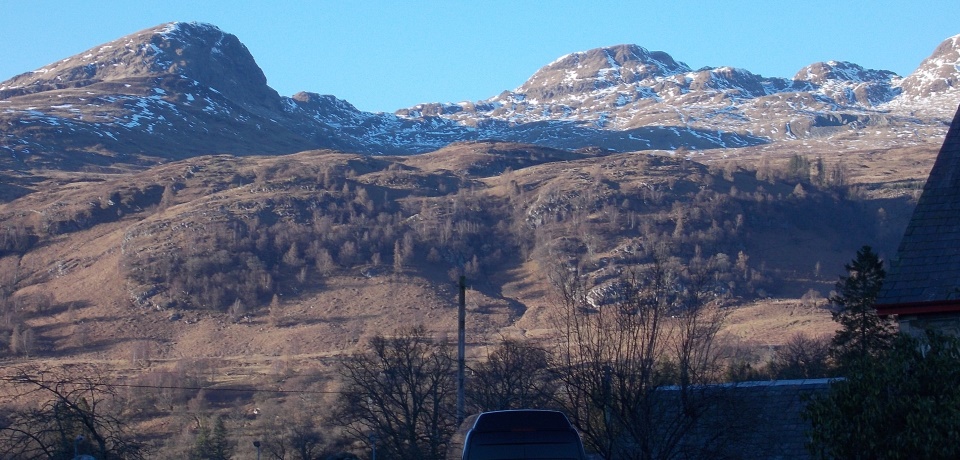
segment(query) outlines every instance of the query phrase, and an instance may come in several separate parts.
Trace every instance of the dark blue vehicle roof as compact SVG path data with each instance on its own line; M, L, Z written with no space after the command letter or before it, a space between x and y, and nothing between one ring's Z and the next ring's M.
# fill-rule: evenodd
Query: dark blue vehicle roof
M556 460L581 460L585 459L582 442L578 433L563 413L555 411L541 410L508 410L487 412L478 415L465 440L462 458L468 460L512 460L533 459Z
M564 414L558 411L540 410L507 410L505 411L496 411L483 413L479 415L473 427L473 432L507 432L530 431L569 431L574 429Z

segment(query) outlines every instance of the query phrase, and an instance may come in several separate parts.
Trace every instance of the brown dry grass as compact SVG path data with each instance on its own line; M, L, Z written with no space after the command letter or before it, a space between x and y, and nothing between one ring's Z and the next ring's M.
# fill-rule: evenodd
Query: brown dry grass
M651 162L647 153L594 157L496 144L449 147L442 155L377 159L318 151L277 158L208 157L157 166L149 171L127 175L58 174L21 199L0 205L0 214L40 216L42 212L68 215L123 188L138 184L183 182L191 185L179 191L174 207L133 212L79 231L56 235L22 257L6 256L0 267L19 267L22 288L17 295L48 291L55 299L50 311L30 315L26 323L40 334L42 351L30 361L52 366L94 364L128 379L151 372L170 371L191 360L210 360L209 384L222 387L295 388L299 378L318 373L329 378L337 356L361 350L372 335L423 324L438 340L455 340L457 290L445 268L415 262L396 275L389 263L379 266L359 265L324 279L322 285L282 297L279 313L262 308L235 322L225 313L198 310L176 311L130 306L130 286L121 274L121 254L127 232L139 223L199 214L257 192L268 198L286 193L260 184L231 186L231 175L251 177L269 169L282 180L283 168L301 168L318 164L351 165L358 182L399 191L429 187L428 194L441 195L440 187L454 187L463 180L492 197L507 197L519 183L530 196L549 190L585 190L600 176L624 190L639 190L647 186L669 187L672 181L702 174L696 165L685 169L674 161ZM813 336L830 335L836 328L825 305L799 300L811 288L825 296L860 242L835 233L828 222L812 228L754 233L744 243L755 263L765 259L790 286L783 298L744 302L731 308L721 335L750 347L775 347L799 332ZM503 337L547 340L554 330L552 291L538 257L507 263L483 279L474 279L467 295L468 356L478 360ZM913 195L932 163L936 149L926 146L877 151L862 150L844 154L853 182L861 185L868 201ZM706 152L701 160L711 165L737 160L742 169L766 151L746 149L724 159L725 152ZM141 429L169 437L182 430L174 416L142 421ZM528 149L541 159L525 164L508 155L513 148ZM234 410L248 413L258 403L252 398L233 401ZM740 171L735 185L745 191L756 186L747 172ZM789 186L765 186L776 193L790 193ZM894 215L892 226L905 224L905 215ZM777 158L781 161L794 151L787 145ZM22 363L22 357L4 359L5 366ZM816 261L823 267L819 277L813 274ZM892 228L890 240L899 240L898 229ZM330 388L330 381L321 379L320 388ZM596 258L612 257L613 252L601 252Z
M22 293L45 291L53 294L60 310L33 317L28 324L42 331L52 358L126 360L126 344L140 339L153 342L153 359L207 356L262 356L265 361L284 354L320 356L352 351L372 334L423 323L440 335L453 333L455 292L453 282L441 271L436 273L413 268L398 276L386 267L357 267L326 280L323 288L283 302L282 326L276 328L263 310L236 324L223 315L206 312L184 312L179 321L170 321L171 312L131 309L127 301L129 288L119 275L120 253L124 234L139 217L125 216L115 222L100 224L83 231L60 235L22 257L20 268L28 276ZM471 293L475 335L479 344L504 335L543 336L550 328L546 312L549 287L540 277L543 269L532 260L493 274L493 278ZM580 159L547 149L527 148L539 159L539 166L494 172L484 180L491 194L506 194L512 181L525 184L528 189L575 188L602 169L607 176L616 176L622 187L637 187L637 181L666 183L673 172L650 167L637 176L648 154ZM850 166L852 179L879 197L916 191L903 185L922 181L935 153L930 146L845 153L844 159ZM753 247L765 248L786 266L803 267L805 274L818 260L825 271L822 279L796 282L795 299L812 287L826 294L849 253L821 249L815 230L811 234L795 233L785 243L780 235L754 235ZM100 200L116 188L116 175L85 174L79 175L56 174L38 191L0 209L57 210L69 214L69 207ZM401 159L420 178L425 170L465 174L468 169L496 162L499 169L510 156L490 151L495 147L507 153L523 145L464 144L433 154ZM158 184L181 179L186 174L204 174L208 183L224 180L212 178L234 173L245 174L278 162L249 160L241 166L231 157L211 157L194 161L190 167L180 163L159 166L149 173ZM737 336L747 331L770 341L786 340L782 332L766 333L766 324L778 332L782 328L764 320L737 316ZM188 204L204 201L230 200L232 194L249 192L229 189L212 196L202 188L185 188L177 200ZM285 160L309 164L317 162L369 161L353 155L307 152ZM737 162L746 162L762 153L755 148L739 150ZM704 159L709 162L732 161L719 151ZM779 317L773 309L757 318ZM376 184L378 171L363 179ZM807 325L789 320L792 330ZM824 329L814 320L812 330ZM757 309L757 303L740 308ZM810 260L811 254L819 254L817 261Z

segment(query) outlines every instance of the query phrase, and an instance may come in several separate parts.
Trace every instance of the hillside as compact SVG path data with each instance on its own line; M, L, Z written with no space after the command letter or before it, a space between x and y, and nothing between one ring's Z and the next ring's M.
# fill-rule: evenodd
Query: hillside
M830 187L786 180L758 181L755 172L734 167L709 167L686 160L642 153L595 156L513 144L460 144L420 156L377 158L318 150L280 157L209 156L162 165L137 174L81 174L0 207L6 231L3 238L4 290L13 319L37 332L34 354L124 356L128 341L148 340L157 359L188 355L277 354L290 339L314 353L336 353L351 349L370 334L405 324L426 323L439 334L452 331L450 307L454 299L450 274L463 267L471 281L472 336L480 344L501 334L536 334L550 327L541 310L549 303L549 272L558 262L579 265L601 286L631 266L648 260L654 248L665 243L679 256L724 254L730 265L726 284L741 304L772 296L798 299L812 288L825 298L852 249L869 242L885 253L892 252L912 207L909 197L844 196ZM264 332L231 344L228 332L253 328ZM76 343L79 335L98 340L99 346Z
M288 99L275 93L240 39L208 24L175 23L144 30L0 84L3 168L0 245L8 342L19 327L36 335L31 352L52 357L125 355L128 342L149 343L153 357L275 354L291 342L321 354L347 351L372 333L403 324L430 323L439 334L449 332L450 273L466 269L475 294L477 344L503 333L536 336L548 327L549 273L557 263L578 265L600 288L665 244L680 258L723 255L730 263L726 288L740 306L773 298L823 300L850 254L864 243L891 254L941 139L943 102L955 94L956 39L947 40L908 78L838 62L811 64L791 80L765 79L742 69L692 69L662 52L626 45L567 55L544 67L517 89L467 107L424 106L391 114L363 114L338 98L303 92ZM786 336L746 327L764 341L783 341ZM831 328L822 310L815 330ZM485 136L530 142L476 141ZM238 334L236 341L210 338L222 334ZM239 333L255 325L262 334ZM118 331L130 336L104 340Z
M683 261L708 260L718 268L713 283L728 312L720 335L723 349L757 363L798 333L817 338L835 329L825 299L857 248L869 243L885 258L893 254L958 101L958 38L948 39L909 77L835 61L807 65L792 79L768 78L730 67L694 69L666 54L630 44L569 54L545 66L519 87L483 101L416 106L391 114L362 112L334 96L303 92L285 98L269 87L253 57L238 38L208 24L172 23L141 31L0 83L0 362L101 371L124 382L171 390L161 395L130 393L137 428L167 444L189 434L189 412L209 405L239 420L253 420L262 408L298 403L283 393L260 396L270 388L317 392L313 408L336 387L330 366L377 335L423 324L431 336L445 341L455 335L456 274L468 277L468 355L480 359L502 338L544 339L554 330L557 298L551 279L561 271L582 273L595 299L615 288L619 278L665 254ZM230 388L206 393L195 388Z

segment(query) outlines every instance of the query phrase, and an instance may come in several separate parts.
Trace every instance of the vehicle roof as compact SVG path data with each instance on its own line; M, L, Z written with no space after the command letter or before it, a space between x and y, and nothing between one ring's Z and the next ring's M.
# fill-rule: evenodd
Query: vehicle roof
M505 410L481 413L477 418L472 429L473 432L507 432L530 431L569 431L573 429L568 419L562 412L547 410Z

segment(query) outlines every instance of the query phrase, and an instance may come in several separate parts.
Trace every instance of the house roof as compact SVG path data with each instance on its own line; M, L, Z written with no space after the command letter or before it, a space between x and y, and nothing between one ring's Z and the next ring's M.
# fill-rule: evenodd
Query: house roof
M810 439L811 423L800 415L807 405L811 396L829 393L831 383L840 379L809 379L803 380L769 381L730 383L698 387L693 391L705 406L697 421L680 442L680 451L684 453L697 453L691 457L727 459L769 459L773 460L808 459L813 458L806 446ZM670 407L679 410L683 405L675 402ZM678 392L676 387L673 391L664 391L665 395ZM669 416L664 413L664 420L674 420Z
M960 109L952 122L901 242L876 301L877 310L879 314L934 313L949 311L960 311Z

